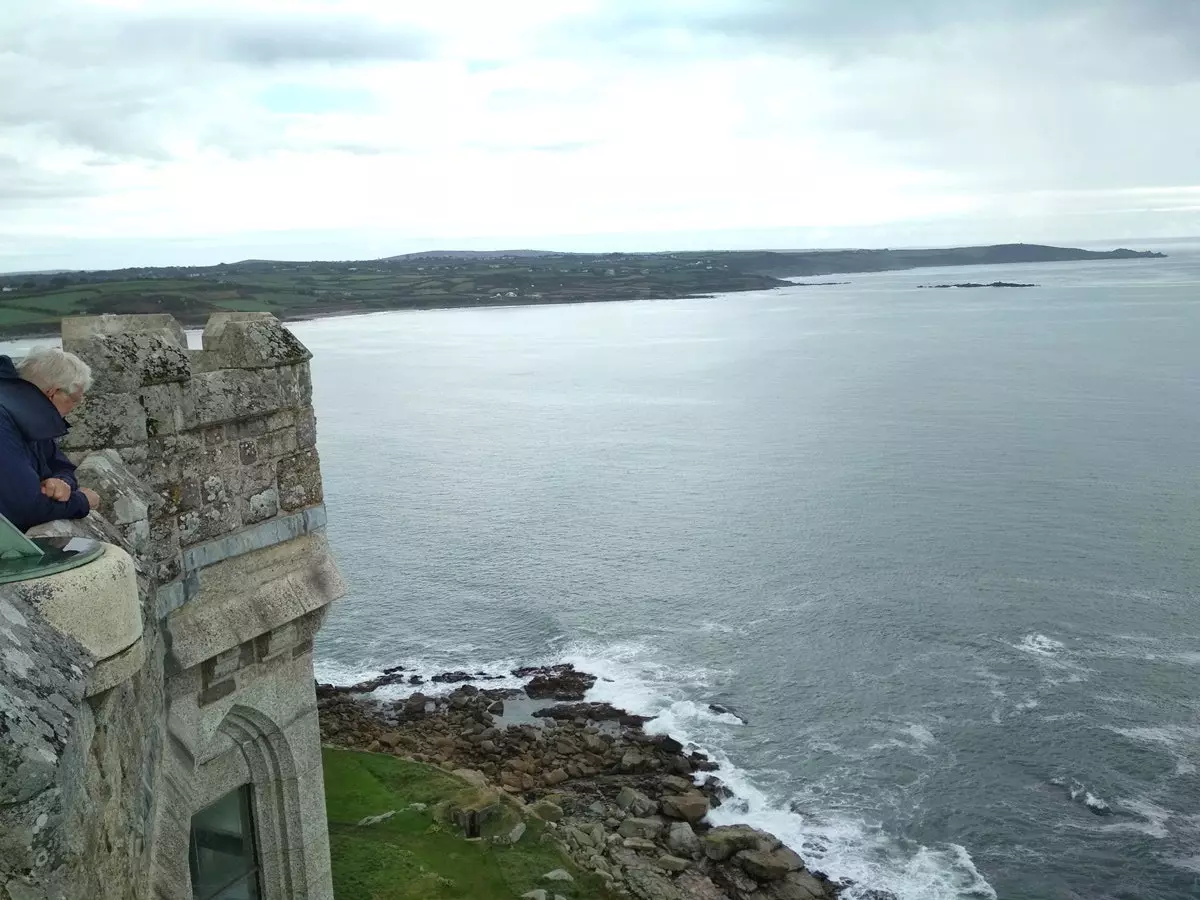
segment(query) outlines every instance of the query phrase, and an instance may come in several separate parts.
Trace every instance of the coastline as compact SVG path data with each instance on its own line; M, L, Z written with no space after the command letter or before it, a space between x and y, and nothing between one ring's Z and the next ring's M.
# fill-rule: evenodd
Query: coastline
M471 774L513 798L554 830L562 849L576 864L602 877L618 896L663 900L894 900L895 895L844 880L839 882L812 868L777 836L745 824L713 824L708 815L735 797L716 773L721 767L700 750L683 746L674 736L644 730L651 718L585 699L598 678L567 664L517 669L507 675L459 672L440 673L430 680L449 693L426 695L430 682L398 665L385 670L381 676L353 685L316 685L323 743L389 755ZM382 687L405 686L414 692L398 700L381 700L372 695ZM524 687L487 687L489 680L526 679Z

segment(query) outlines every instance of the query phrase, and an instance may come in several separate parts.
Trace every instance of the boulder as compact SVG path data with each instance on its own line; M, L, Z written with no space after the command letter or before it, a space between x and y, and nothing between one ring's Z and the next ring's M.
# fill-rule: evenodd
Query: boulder
M746 873L759 882L769 882L780 881L790 873L803 869L803 860L787 847L768 852L757 850L744 850L737 853L734 859Z
M596 676L576 671L572 664L561 664L547 667L530 667L513 670L515 677L527 677L531 679L524 690L531 699L551 699L563 701L573 701L582 700L587 691L596 683Z
M454 769L451 774L476 787L480 788L484 788L488 787L488 778L482 773L477 770L467 769Z
M701 847L700 841L688 822L675 822L670 825L666 839L666 847L677 855L694 859L700 855Z
M632 773L637 771L644 766L645 762L644 757L637 750L629 749L622 755L619 765L620 771L627 773Z
M656 819L631 817L624 820L616 831L622 838L638 837L650 840L656 839L663 830L663 821Z
M550 894L545 890L541 889L537 889L521 895L521 900L550 900Z
M671 818L680 819L693 823L701 821L709 810L709 801L704 795L696 792L686 794L664 797L661 802L663 813Z
M626 848L639 853L652 853L658 851L658 845L653 841L638 837L628 837L623 840L622 845Z
M527 829L527 825L523 822L518 822L507 835L507 842L510 844L515 844L519 842L524 835Z
M570 883L574 881L573 876L564 869L556 869L542 876L543 880L554 882Z
M769 852L780 847L782 843L769 834L746 825L732 825L713 828L703 836L703 848L706 856L711 860L718 862L726 860L743 850L760 850Z
M561 768L557 768L546 774L543 778L544 783L548 786L553 786L561 783L567 781L569 777L567 772Z
M712 879L729 895L736 898L744 898L759 891L760 884L735 864L713 868Z
M620 809L625 810L635 816L650 816L657 810L657 804L644 794L631 787L627 786L621 789L616 798L615 802Z
M681 858L669 855L663 855L658 859L656 864L665 871L675 874L681 873L690 867L689 861Z
M825 900L834 896L828 885L805 871L791 873L781 882L772 887L772 895L779 900Z
M665 788L667 793L678 795L686 794L695 791L695 786L693 782L686 778L674 775L667 775L662 778L661 781Z
M592 835L577 827L572 826L567 829L568 838L572 839L579 847L590 848L596 846L595 842Z
M543 799L539 801L531 807L531 812L536 816L544 821L551 822L559 822L563 817L564 813L561 807L548 800Z

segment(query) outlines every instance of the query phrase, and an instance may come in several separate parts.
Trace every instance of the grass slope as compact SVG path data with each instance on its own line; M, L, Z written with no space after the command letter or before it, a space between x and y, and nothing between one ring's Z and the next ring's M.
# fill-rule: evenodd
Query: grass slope
M518 845L496 845L485 838L510 831L521 818L515 806L484 828L484 841L467 841L456 827L438 822L435 808L439 803L461 799L476 790L438 768L382 755L326 747L323 756L335 897L339 900L511 900L539 886L573 900L608 898L603 885L594 875L572 868L553 844L541 842L544 825L533 818ZM574 874L574 883L552 884L540 880L545 873L563 867ZM358 827L359 820L396 810L392 817L375 825ZM412 809L412 804L424 804L427 809Z

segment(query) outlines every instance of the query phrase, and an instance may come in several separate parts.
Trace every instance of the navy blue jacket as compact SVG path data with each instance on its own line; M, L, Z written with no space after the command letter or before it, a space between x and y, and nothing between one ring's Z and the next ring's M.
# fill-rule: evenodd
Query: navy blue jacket
M37 386L20 378L10 357L0 355L0 512L22 531L49 521L87 516L90 508L87 499L78 489L74 465L58 450L57 441L70 427L51 402ZM72 492L68 501L55 501L41 493L41 481L56 477L71 486Z

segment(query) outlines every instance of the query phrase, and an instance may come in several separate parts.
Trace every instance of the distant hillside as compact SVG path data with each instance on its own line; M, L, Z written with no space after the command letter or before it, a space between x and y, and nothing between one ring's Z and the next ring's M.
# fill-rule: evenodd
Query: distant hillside
M541 257L559 255L566 255L550 251L543 251L524 249L516 250L473 251L459 250L438 250L409 253L385 258L385 260L433 259L481 259Z
M527 250L483 251L436 251L364 261L330 262L251 260L213 266L140 268L106 271L8 274L0 276L0 335L56 332L61 317L85 314L167 312L189 325L202 324L213 311L268 311L284 319L401 309L468 307L679 298L787 286L786 278L935 267L1146 258L1161 258L1165 254L1121 249L1103 252L1025 244L1008 244L964 248L582 254Z

